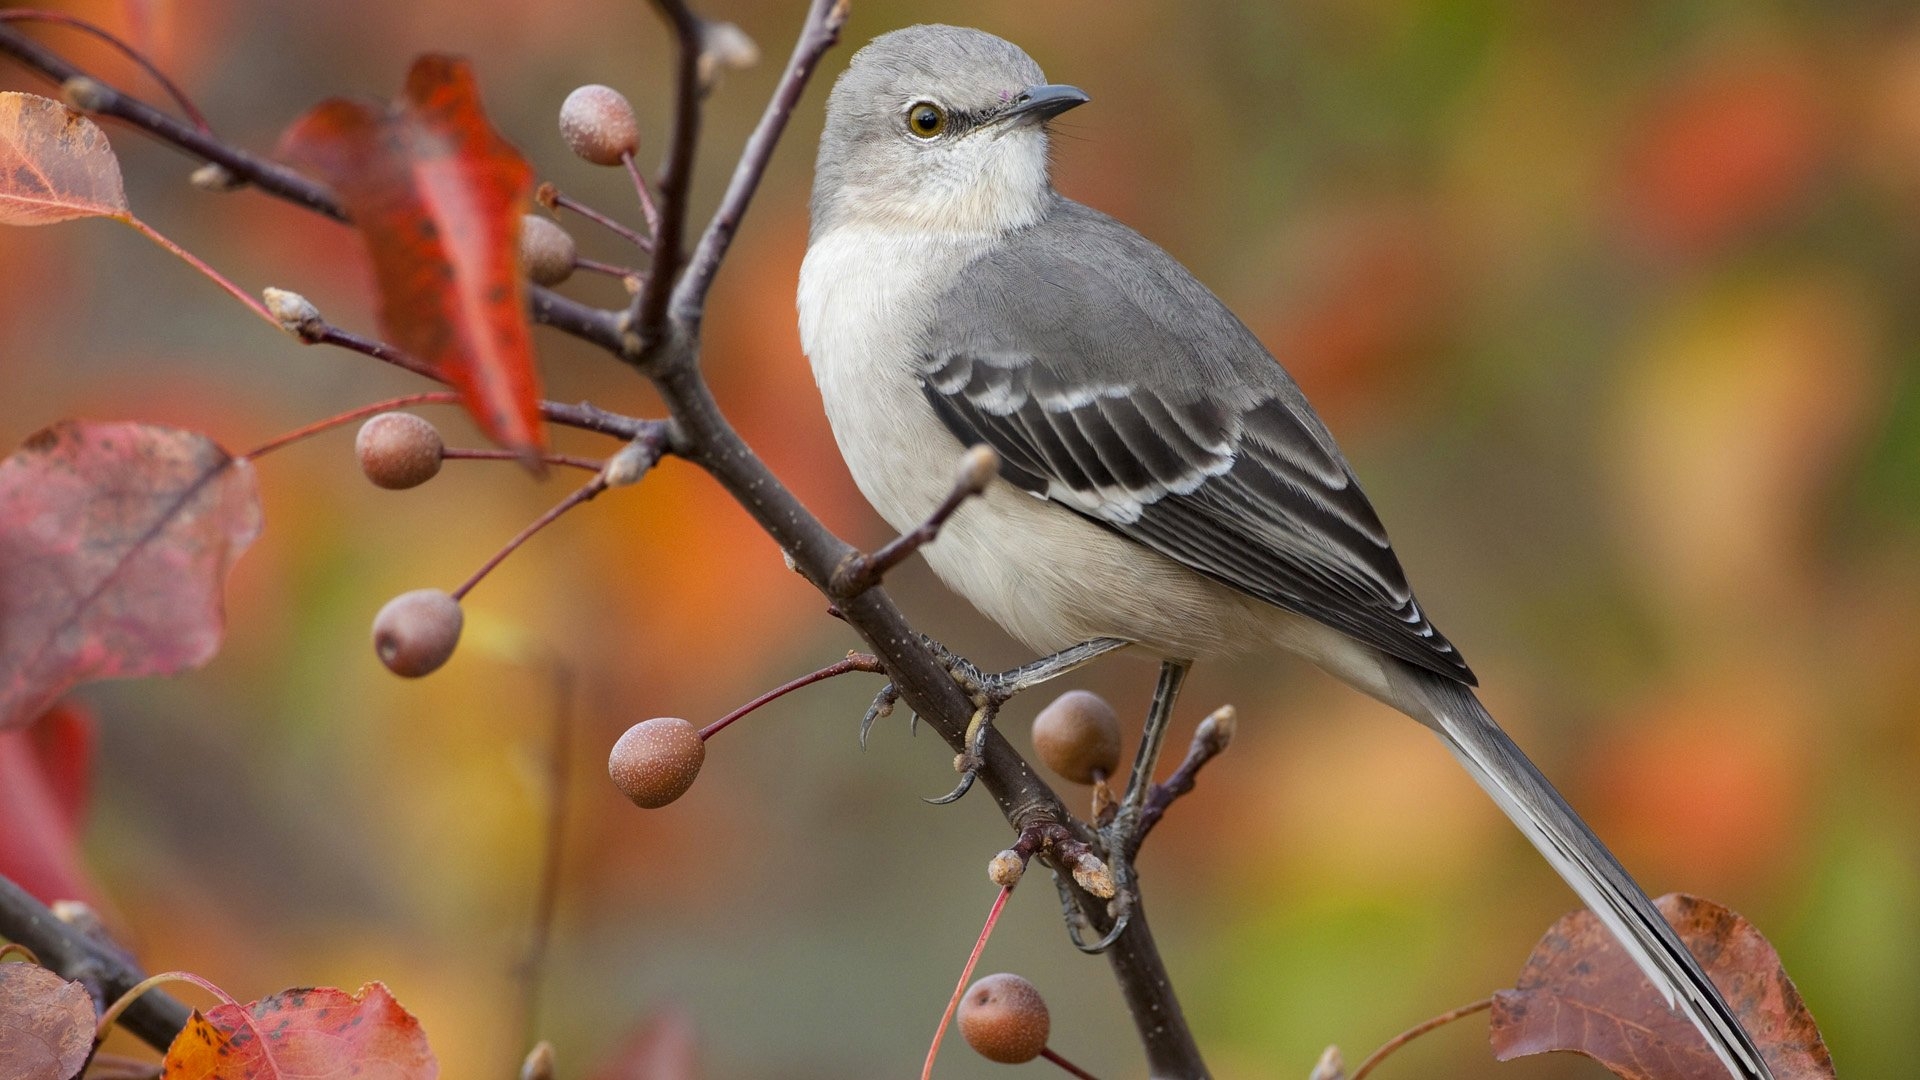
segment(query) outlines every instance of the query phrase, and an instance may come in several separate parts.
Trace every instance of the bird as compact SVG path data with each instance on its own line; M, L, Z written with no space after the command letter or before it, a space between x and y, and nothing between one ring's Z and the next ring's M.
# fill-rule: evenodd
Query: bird
M1117 220L1060 194L1051 184L1048 122L1091 99L1080 88L1051 82L1019 46L978 29L925 24L885 33L857 51L829 93L810 202L810 233L797 293L800 334L834 437L856 485L884 520L904 534L950 495L955 457L980 444L997 453L999 481L957 509L921 553L939 579L1030 649L1065 658L1045 675L1123 645L1161 658L1160 724L1189 664L1289 651L1430 728L1618 940L1670 1006L1686 1015L1737 1080L1771 1078L1769 1068L1731 1008L1635 881L1479 702L1474 672L1414 596L1380 519L1327 428L1285 369L1228 307L1167 252ZM1153 764L1144 743L1129 794L1136 801Z

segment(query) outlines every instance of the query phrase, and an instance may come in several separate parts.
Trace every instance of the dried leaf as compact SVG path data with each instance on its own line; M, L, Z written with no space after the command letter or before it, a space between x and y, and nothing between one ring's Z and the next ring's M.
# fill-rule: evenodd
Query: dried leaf
M52 99L12 91L0 93L0 224L34 226L93 216L124 217L128 210L118 161L101 129L79 113Z
M0 464L0 730L23 725L43 713L71 686L94 679L177 673L205 663L217 651L223 632L222 584L233 562L259 534L261 521L253 471L201 434L150 425L67 421L39 432Z
M336 988L291 989L247 1005L220 1005L204 1015L196 1011L169 1049L163 1062L163 1080L344 1080L430 1080L437 1075L437 1064L418 1021L399 1005L382 984L374 981L352 996Z
M78 843L97 738L93 717L73 703L61 703L23 730L0 730L0 823L0 874L45 903L78 898L98 903L97 894L79 859Z
M392 341L457 387L481 428L501 445L530 453L543 445L538 389L518 253L518 229L532 199L532 168L496 133L483 112L474 79L463 60L424 55L410 70L404 98L388 108L368 102L333 100L321 104L286 130L281 155L331 185L369 245L381 297L383 331Z
M1688 1019L1670 1009L1595 916L1583 909L1556 922L1535 948L1513 989L1495 994L1489 1034L1497 1060L1554 1051L1570 1051L1589 1056L1627 1080L1725 1080L1726 1070ZM1747 920L1717 904L1681 894L1669 894L1655 903L1718 987L1770 1065L1776 1080L1833 1080L1834 1069L1818 1029L1771 945Z
M0 963L0 1076L13 1080L68 1080L77 1074L91 1051L95 1018L93 1002L85 988L46 969L27 963Z

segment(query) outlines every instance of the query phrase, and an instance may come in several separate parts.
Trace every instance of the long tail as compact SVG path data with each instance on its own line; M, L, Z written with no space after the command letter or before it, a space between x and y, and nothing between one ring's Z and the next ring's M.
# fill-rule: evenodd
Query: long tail
M1639 886L1506 733L1495 722L1468 687L1415 667L1394 662L1390 682L1414 707L1414 717L1434 729L1473 776L1612 933L1670 1005L1690 1018L1736 1080L1772 1080L1772 1073L1727 1003Z

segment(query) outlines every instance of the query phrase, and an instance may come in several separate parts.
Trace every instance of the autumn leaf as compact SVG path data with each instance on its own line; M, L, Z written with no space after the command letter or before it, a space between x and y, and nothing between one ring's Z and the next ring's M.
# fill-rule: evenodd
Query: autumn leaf
M360 101L328 100L294 123L282 137L281 156L331 185L368 244L381 297L381 322L385 335L459 389L481 428L499 444L531 454L545 444L518 251L518 229L532 198L532 168L496 133L482 110L475 81L463 60L424 55L410 70L404 98L388 107Z
M204 664L217 651L223 631L222 585L232 564L260 533L261 519L252 467L197 433L138 423L68 422L40 431L0 464L0 731L29 723L76 683L97 679L175 673Z
M0 1076L12 1080L66 1080L77 1075L92 1049L95 1016L93 1001L85 988L44 968L28 963L0 963Z
M90 773L97 743L96 722L86 710L70 702L60 703L23 730L0 730L0 821L8 824L0 830L0 876L12 881L46 904L62 899L80 899L99 907L100 900L81 863L77 844L89 795Z
M1536 946L1513 989L1495 994L1489 1034L1497 1060L1569 1050L1592 1058L1626 1080L1725 1080L1726 1070L1688 1019L1670 1010L1595 915L1583 910L1559 919ZM1779 1080L1833 1080L1834 1068L1816 1025L1771 945L1746 919L1713 902L1672 893L1655 903L1724 995Z
M0 224L35 226L94 216L125 218L129 211L118 162L102 130L82 115L51 99L18 92L0 92Z
M196 1011L170 1046L163 1062L163 1080L344 1080L430 1080L437 1075L437 1063L417 1020L396 1002L383 984L373 981L352 995L335 988L291 989L247 1005L224 1004L203 1015Z

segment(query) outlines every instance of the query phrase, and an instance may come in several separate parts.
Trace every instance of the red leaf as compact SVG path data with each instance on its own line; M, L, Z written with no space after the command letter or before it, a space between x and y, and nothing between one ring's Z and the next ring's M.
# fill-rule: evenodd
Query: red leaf
M386 336L462 391L468 409L491 439L529 454L545 444L518 251L518 229L532 198L533 170L493 129L482 109L474 79L463 60L425 55L410 70L404 99L389 106L335 99L321 104L289 128L282 138L282 156L331 185L368 243L382 300L381 322Z
M1726 1070L1688 1019L1670 1009L1595 916L1583 909L1556 922L1535 948L1513 989L1495 994L1489 1035L1498 1060L1554 1051L1570 1051L1589 1056L1627 1080L1725 1080ZM1779 1080L1833 1080L1833 1066L1818 1029L1770 943L1745 919L1713 902L1671 893L1655 903L1724 995Z
M68 1080L77 1074L91 1051L95 1018L93 1002L85 988L43 968L27 963L0 963L0 1076L13 1080Z
M78 858L78 839L97 739L94 720L82 707L62 702L25 730L0 731L0 823L0 873L45 903L61 899L81 899L98 906L98 894Z
M382 983L372 982L353 995L334 988L291 989L245 1006L224 1004L203 1015L196 1012L171 1045L163 1062L163 1080L346 1080L430 1080L437 1075L437 1064L418 1021L395 1001Z
M39 432L0 465L0 730L23 725L46 711L59 696L78 683L94 679L176 673L205 663L217 650L223 633L222 584L232 563L258 535L261 523L253 471L200 434L150 425L68 421Z
M91 216L125 217L128 209L117 159L101 129L82 115L53 100L20 92L0 92L0 224L42 225Z

